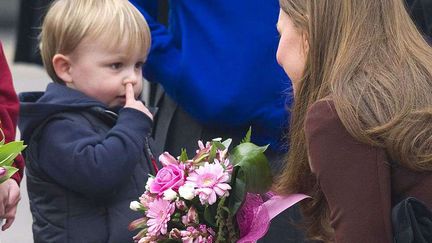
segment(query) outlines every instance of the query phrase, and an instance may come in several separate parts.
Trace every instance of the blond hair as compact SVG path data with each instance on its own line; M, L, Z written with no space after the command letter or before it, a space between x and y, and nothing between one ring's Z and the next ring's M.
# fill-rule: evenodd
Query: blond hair
M290 128L290 151L287 158L287 164L275 186L275 190L280 193L303 192L312 194L314 199L302 207L306 220L308 235L315 240L333 241L333 233L329 223L328 205L309 167L305 137L304 124L307 109L318 100L329 97L333 100L338 115L348 132L359 141L385 149L390 160L412 170L421 171L432 171L432 49L426 42L417 29L406 11L402 0L381 0L377 1L365 0L280 0L281 9L291 18L296 26L308 35L309 47L305 74L295 95L295 102L292 112Z
M126 38L128 45L128 49L130 53L138 51L147 54L151 44L151 37L148 25L142 14L127 0L56 0L50 7L44 19L40 36L40 47L43 63L47 72L54 82L61 83L65 83L56 74L52 64L52 60L55 54L71 54L84 38L100 41L109 48L113 48Z

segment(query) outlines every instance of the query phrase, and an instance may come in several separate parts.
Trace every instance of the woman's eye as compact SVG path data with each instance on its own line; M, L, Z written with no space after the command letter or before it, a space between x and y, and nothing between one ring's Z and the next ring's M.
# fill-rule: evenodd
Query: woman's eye
M113 69L118 69L122 67L122 63L112 63L114 64L110 64L110 67Z

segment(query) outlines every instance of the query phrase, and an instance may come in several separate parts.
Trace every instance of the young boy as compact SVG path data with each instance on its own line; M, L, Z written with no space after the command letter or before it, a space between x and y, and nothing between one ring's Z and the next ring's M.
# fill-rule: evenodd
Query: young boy
M45 68L54 82L49 84L45 92L21 93L21 102L20 127L24 141L30 146L26 149L28 191L33 221L34 242L131 242L135 232L129 232L127 227L130 222L141 216L129 209L129 203L141 195L144 189L148 174L154 169L148 159L148 137L151 131L152 115L142 102L137 100L142 90L142 66L146 59L150 43L150 33L147 23L140 13L126 0L58 0L53 3L43 22L40 47Z

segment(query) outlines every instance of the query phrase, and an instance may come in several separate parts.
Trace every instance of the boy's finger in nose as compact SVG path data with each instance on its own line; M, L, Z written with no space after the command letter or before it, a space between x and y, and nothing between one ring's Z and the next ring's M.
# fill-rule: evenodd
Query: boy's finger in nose
M135 100L133 86L131 83L127 83L126 86L126 90L125 94L126 102L130 101L134 101Z

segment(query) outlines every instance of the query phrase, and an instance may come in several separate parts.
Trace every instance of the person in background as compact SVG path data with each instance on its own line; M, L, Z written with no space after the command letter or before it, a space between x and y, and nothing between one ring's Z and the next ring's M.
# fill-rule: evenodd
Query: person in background
M42 27L40 48L44 65L53 82L48 85L45 92L29 92L20 94L21 107L19 125L24 141L29 146L25 149L27 186L33 220L33 234L35 242L133 242L134 232L128 231L128 225L142 215L129 209L130 202L135 200L144 192L148 174L152 173L156 170L150 160L148 140L152 126L152 115L139 99L142 89L142 67L145 62L151 41L150 32L146 21L137 9L126 0L56 0L50 8L44 20Z
M407 197L414 197L423 202L428 208L432 210L432 196L430 188L432 181L432 50L409 17L402 0L382 0L378 1L362 0L280 0L281 9L277 26L281 36L276 58L292 81L295 95L292 112L290 146L286 167L275 186L275 190L280 193L303 192L313 197L302 205L308 237L324 242L393 242L391 212L393 206Z
M154 8L148 7L148 1L132 0L131 2L140 10L149 22L153 41L148 60L144 68L145 77L150 81L160 83L170 98L182 108L189 116L206 130L213 130L212 135L235 133L235 137L245 134L250 125L253 130L253 141L261 145L270 144L271 150L276 153L284 150L282 139L288 118L286 108L290 101L286 96L291 87L289 80L274 59L278 39L278 35L274 27L276 23L278 4L273 0L263 5L258 1L247 1L247 8L243 8L246 2L219 1L216 8L212 2L175 1L170 3L169 28L155 21ZM170 134L167 143L175 143L182 138ZM170 132L180 132L172 128Z
M0 138L1 139L5 139L5 142L15 141L17 119L18 115L19 105L18 99L13 86L12 77L5 55L3 49L2 43L0 41L0 127L3 132L4 136ZM0 219L6 219L5 223L2 227L2 231L8 229L14 221L18 203L20 200L20 190L19 185L23 175L24 165L24 161L21 155L18 155L13 165L20 170L11 177L11 178L0 184Z

